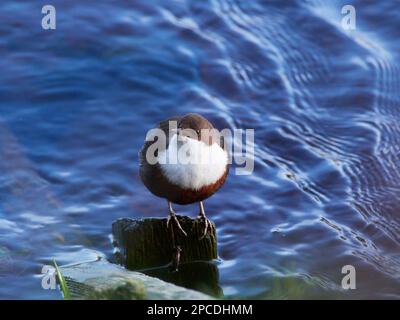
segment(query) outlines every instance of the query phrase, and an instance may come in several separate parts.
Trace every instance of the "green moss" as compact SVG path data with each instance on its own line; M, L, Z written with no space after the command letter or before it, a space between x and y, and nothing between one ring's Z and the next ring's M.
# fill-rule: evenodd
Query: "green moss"
M144 286L141 282L133 280L127 280L114 288L109 288L101 290L95 290L86 295L84 299L93 300L141 300L146 299L146 291Z

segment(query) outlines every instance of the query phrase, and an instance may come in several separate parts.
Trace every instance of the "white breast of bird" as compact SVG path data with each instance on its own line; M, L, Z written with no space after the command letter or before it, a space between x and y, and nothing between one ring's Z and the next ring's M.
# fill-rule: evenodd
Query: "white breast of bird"
M216 143L208 145L202 141L195 140L188 137L179 137L175 134L170 141L168 149L159 152L158 158L161 169L168 181L183 188L188 189L197 190L205 186L213 184L219 180L225 173L228 160L228 153Z

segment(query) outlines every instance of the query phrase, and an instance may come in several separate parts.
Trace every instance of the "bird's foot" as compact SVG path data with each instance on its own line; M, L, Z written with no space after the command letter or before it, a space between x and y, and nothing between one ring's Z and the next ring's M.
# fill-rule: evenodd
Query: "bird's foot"
M175 214L170 214L167 220L167 228L169 228L171 223L173 223L180 232L185 236L187 236L187 234L183 229L180 224L178 219Z
M199 238L199 240L201 240L206 236L209 229L211 230L212 226L212 224L211 222L205 215L199 214L197 218L200 222L204 224L204 227L202 235Z

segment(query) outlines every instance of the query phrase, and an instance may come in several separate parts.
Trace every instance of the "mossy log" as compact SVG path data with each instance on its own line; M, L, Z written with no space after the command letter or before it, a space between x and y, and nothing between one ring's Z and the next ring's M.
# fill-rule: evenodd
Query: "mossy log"
M192 299L213 299L210 296L169 283L163 281L159 279L134 271L129 271L102 258L98 260L80 263L60 268L65 279L72 299L88 299L95 300L99 299L130 300L152 299L159 300Z
M203 239L199 240L202 235L205 226L198 220L185 216L177 216L182 228L186 231L187 237L176 231L173 236L170 228L167 228L167 219L154 218L140 219L136 219L122 218L115 221L112 226L112 231L114 238L114 245L119 249L118 258L119 263L132 270L140 270L168 265L169 263L173 264L177 254L180 255L180 264L197 261L209 261L217 258L217 242L215 225L212 223L206 235Z

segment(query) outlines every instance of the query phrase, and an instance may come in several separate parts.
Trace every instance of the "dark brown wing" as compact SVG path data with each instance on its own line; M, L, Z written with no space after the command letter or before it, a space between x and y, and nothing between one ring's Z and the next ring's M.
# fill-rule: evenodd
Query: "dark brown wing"
M151 164L147 162L146 156L147 150L155 141L145 141L143 146L139 153L139 162L140 166L139 171L141 179L145 186L154 194L158 196L164 197L164 190L162 181L163 179L162 174L160 168L158 164ZM171 137L169 137L169 121L175 121L179 122L182 117L178 116L175 116L159 123L158 127L165 132L166 138L166 148L168 148L169 141Z
M182 116L174 116L164 121L160 122L158 127L162 130L163 130L167 138L167 142L166 146L168 149L169 142L172 137L169 137L169 122L172 121L177 121L177 126L182 118Z

